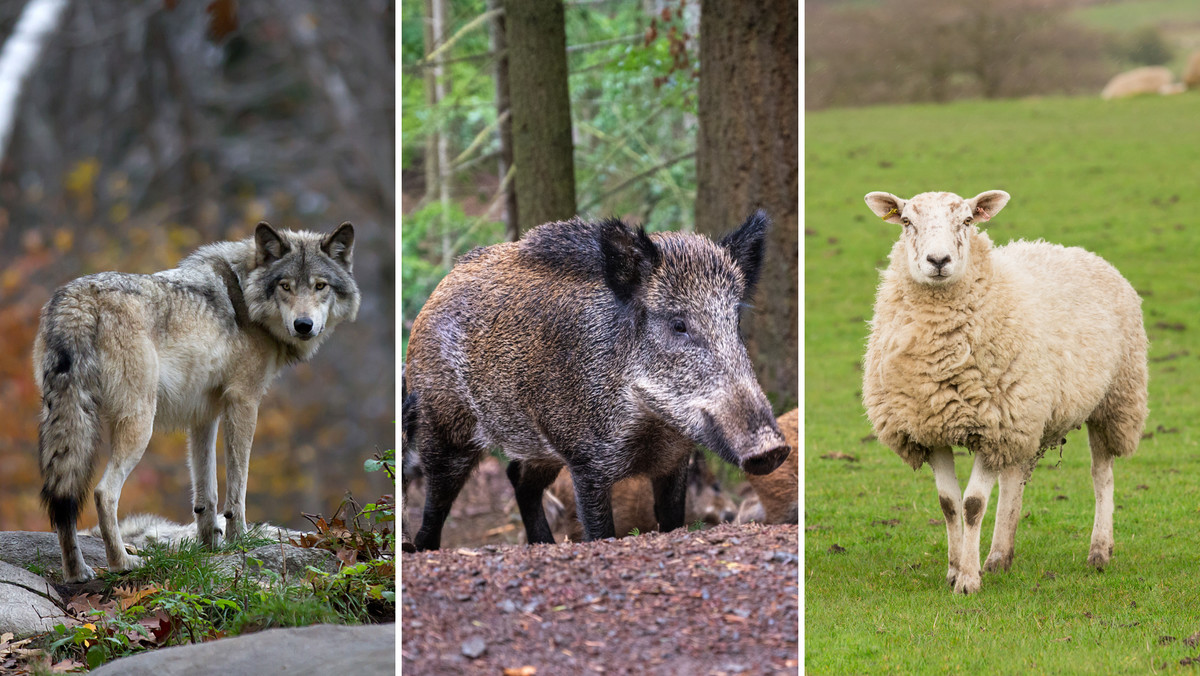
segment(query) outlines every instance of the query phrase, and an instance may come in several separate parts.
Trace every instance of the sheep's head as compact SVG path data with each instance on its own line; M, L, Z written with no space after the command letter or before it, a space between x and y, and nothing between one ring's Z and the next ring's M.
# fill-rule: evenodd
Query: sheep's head
M952 193L934 192L920 193L907 201L887 192L871 192L865 196L865 201L875 214L885 221L903 226L901 237L907 257L907 266L912 279L919 283L938 286L952 284L960 278L969 266L970 244L971 236L976 232L975 224L988 221L1004 207L1010 195L1002 190L985 191L968 200Z

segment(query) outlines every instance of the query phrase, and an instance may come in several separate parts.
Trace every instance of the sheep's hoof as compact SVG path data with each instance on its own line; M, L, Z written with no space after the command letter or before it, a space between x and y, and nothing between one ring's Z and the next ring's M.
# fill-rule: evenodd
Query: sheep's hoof
M969 594L979 591L981 584L980 575L977 573L973 575L960 574L954 586L954 593Z
M1093 547L1089 553L1088 564L1092 567L1102 572L1104 568L1108 565L1111 559L1112 551L1111 545L1106 548L1100 547Z
M1004 571L1005 572L1010 569L1013 559L1014 553L1010 551L1005 554L994 552L989 555L984 565L984 571L991 573Z

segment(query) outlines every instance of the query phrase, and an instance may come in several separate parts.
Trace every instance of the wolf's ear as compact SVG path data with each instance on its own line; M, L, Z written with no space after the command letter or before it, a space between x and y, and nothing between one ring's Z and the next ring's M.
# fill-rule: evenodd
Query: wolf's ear
M352 224L344 221L338 228L323 239L321 245L321 250L348 270L352 269L352 258L354 238L354 232Z
M660 252L643 228L634 229L618 219L607 219L600 224L600 243L603 271L606 284L623 304L631 301L643 282L659 264Z
M765 235L771 220L762 209L755 211L737 230L724 237L719 244L728 251L734 261L742 271L745 282L743 301L748 301L752 298L760 273L765 252Z
M256 255L255 263L257 267L268 264L280 259L289 252L290 248L274 228L264 221L258 224L255 231Z

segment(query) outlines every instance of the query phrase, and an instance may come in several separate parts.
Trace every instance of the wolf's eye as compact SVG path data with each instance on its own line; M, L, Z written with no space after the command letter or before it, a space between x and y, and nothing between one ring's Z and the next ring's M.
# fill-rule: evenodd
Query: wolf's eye
M291 291L291 287L289 283L287 282L280 282L279 286L282 290L290 292Z
M314 286L315 290L319 291L324 289L327 285L325 282L317 282Z
M687 324L681 318L676 318L671 321L671 330L677 335L686 335L688 330Z

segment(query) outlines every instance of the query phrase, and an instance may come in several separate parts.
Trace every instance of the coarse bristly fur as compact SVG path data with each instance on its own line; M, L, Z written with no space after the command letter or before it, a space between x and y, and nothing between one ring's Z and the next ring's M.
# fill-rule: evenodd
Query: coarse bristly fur
M34 375L44 398L39 429L39 460L44 483L42 497L61 542L64 578L70 583L90 579L94 572L84 563L76 541L75 523L91 485L94 457L104 429L108 430L113 454L94 494L109 568L128 571L140 562L124 550L115 510L123 483L141 457L155 428L187 430L197 529L202 541L211 548L223 533L216 520L215 440L218 421L224 420L227 490L224 510L231 536L244 533L246 477L258 406L270 382L285 365L309 359L337 324L354 319L361 299L352 275L353 226L346 222L329 234L277 230L261 222L252 238L203 246L181 262L177 268L149 275L108 272L79 278L58 289L43 309L33 352Z
M979 530L993 483L999 478L1000 490L995 530L985 570L1006 570L1011 565L1023 486L1044 450L1062 443L1067 432L1087 422L1097 503L1089 563L1100 569L1112 555L1112 459L1135 452L1147 413L1147 344L1138 294L1113 266L1089 251L1042 242L1017 241L997 248L975 225L992 219L1008 202L1008 193L991 190L968 200L950 193L924 193L907 200L881 192L865 196L876 215L903 228L879 287L864 364L863 400L878 439L916 469L928 461L933 469L948 532L948 583L960 593L979 590ZM952 446L963 446L976 455L971 477L961 497L953 466Z
M413 323L404 378L416 408L414 434L427 488L424 517L414 543L417 549L437 549L446 514L484 450L499 446L511 460L508 468L530 544L554 542L543 509L542 495L565 464L573 476L578 514L588 540L614 536L611 485L629 476L648 476L654 486L656 519L664 531L683 526L688 458L697 442L750 472L769 473L789 453L755 376L738 330L740 308L749 300L762 260L767 217L759 211L719 243L695 234L672 232L647 233L615 219L597 222L571 221L539 225L518 242L498 244L471 252L441 281Z

